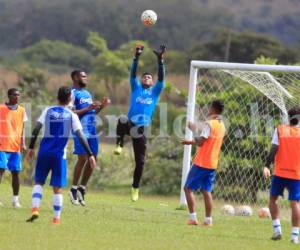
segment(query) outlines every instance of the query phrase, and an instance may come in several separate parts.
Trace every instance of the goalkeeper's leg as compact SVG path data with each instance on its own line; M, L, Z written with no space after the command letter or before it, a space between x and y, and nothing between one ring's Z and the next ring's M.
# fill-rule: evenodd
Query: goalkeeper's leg
M133 177L132 192L132 201L137 201L139 197L139 187L144 167L145 160L146 148L147 139L145 135L143 134L144 130L141 126L140 128L140 132L142 133L139 138L132 138L133 145L135 158L135 168Z
M130 124L128 118L125 116L121 116L118 121L116 132L117 136L116 143L116 149L114 150L114 154L119 155L123 152L122 151L124 144L124 138L126 134L129 134L130 128Z

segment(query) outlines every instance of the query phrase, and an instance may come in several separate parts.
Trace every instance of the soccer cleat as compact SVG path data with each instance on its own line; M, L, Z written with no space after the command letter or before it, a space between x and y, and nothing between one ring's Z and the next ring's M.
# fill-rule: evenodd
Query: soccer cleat
M77 195L79 202L82 206L86 206L85 199L85 189L79 186L77 190Z
M131 191L131 198L133 202L136 202L139 198L139 189L137 188L132 188Z
M52 224L56 225L60 225L61 221L60 222L60 218L53 218L52 223Z
M207 227L212 227L213 225L213 224L208 222L204 222L203 221L202 226Z
M272 238L271 236L271 240L277 241L275 240L281 240L282 238L282 234L280 233L273 233Z
M115 150L114 151L115 156L116 155L120 155L122 153L123 149L121 146L117 146Z
M298 237L296 238L291 238L290 242L294 244L299 244L299 240Z
M33 222L37 219L39 218L39 212L37 208L32 208L32 215L28 220L27 218L26 222Z
M69 192L69 194L70 200L73 205L78 205L79 203L77 197L77 189L73 188L71 188Z
M189 219L187 223L189 225L198 225L199 224L197 220L195 220Z
M13 208L17 208L15 209L21 208L21 205L19 201L13 201L12 204Z

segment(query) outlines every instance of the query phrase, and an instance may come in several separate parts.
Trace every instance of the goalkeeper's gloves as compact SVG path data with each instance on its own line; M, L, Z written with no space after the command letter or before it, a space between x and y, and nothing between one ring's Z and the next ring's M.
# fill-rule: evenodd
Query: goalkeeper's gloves
M163 56L166 50L166 46L164 45L160 45L160 46L159 50L153 50L153 53L156 55L159 62L162 62L163 58Z
M137 45L135 49L135 57L136 59L142 54L144 47L143 45Z

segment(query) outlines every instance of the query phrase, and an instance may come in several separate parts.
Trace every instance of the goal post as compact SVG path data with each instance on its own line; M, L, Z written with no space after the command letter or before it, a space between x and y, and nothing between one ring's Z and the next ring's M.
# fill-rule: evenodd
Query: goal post
M271 137L276 124L287 121L287 112L290 107L300 103L299 93L300 89L300 66L270 65L231 63L200 61L191 61L187 104L185 138L188 140L192 139L192 133L187 127L188 121L204 121L208 104L214 98L223 100L225 104L224 117L226 121L226 135L222 148L216 180L216 188L215 195L219 199L232 201L236 203L264 203L263 199L259 197L259 193L268 192L263 179L258 178L259 164L263 164L270 145ZM183 158L180 199L180 206L186 206L186 199L183 189L191 164L192 145L185 145ZM250 181L258 183L252 185Z

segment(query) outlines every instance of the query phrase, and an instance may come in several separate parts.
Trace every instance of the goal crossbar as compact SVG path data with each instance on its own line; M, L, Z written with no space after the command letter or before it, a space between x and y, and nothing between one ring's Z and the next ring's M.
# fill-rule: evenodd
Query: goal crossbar
M215 62L205 61L197 61L193 60L192 62L191 60L191 67L196 68L214 69L233 70L255 71L278 72L292 72L299 73L300 71L300 66L275 65L264 65L256 64L236 63Z

